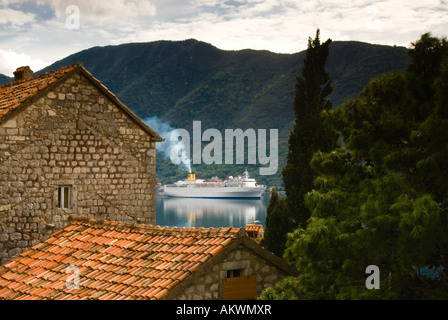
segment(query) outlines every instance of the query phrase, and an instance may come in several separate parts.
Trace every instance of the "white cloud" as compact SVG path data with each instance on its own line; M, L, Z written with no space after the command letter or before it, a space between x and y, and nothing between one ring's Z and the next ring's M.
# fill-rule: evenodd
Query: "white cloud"
M338 0L234 0L230 1L214 0L62 0L0 0L0 34L2 53L20 60L45 61L47 65L70 54L93 46L161 40L181 40L192 38L208 42L222 49L235 50L249 48L278 52L291 53L306 49L308 37L313 37L317 28L321 28L321 40L354 40L380 44L399 45L407 46L429 30L436 36L448 36L448 25L447 21L448 3L438 0L417 1L397 0L386 1L356 0L342 2ZM70 30L66 29L66 7L74 4L80 8L80 30ZM8 74L17 67L17 59L11 63ZM2 66L7 64L4 60L0 65L0 73L4 73Z
M33 22L35 19L35 15L30 13L26 13L21 11L8 8L3 8L5 9L0 9L0 25L9 25L14 27L18 27L22 26L27 23Z
M11 5L12 4L17 4L21 2L23 2L23 0L0 0L0 5L3 7L7 7Z
M196 13L186 10L181 10L174 16L177 0L170 0L172 16L166 7L157 8L173 19L167 21L160 19L134 29L134 32L121 34L119 38L113 39L114 43L151 41L164 39L169 40L180 40L188 38L194 38L208 42L220 48L234 50L247 48L258 49L265 49L277 52L291 53L306 49L307 39L314 36L316 29L320 27L322 40L329 38L336 40L354 40L374 43L406 46L417 39L422 33L433 30L448 32L446 18L435 21L432 17L440 16L440 8L436 6L419 8L423 5L402 0L384 1L354 0L350 2L303 0L253 0L226 2L220 2L213 0L196 0L188 2L198 8ZM158 6L163 6L162 1L155 0ZM184 9L189 4L183 1Z
M95 22L114 21L118 23L121 20L126 20L130 18L141 16L154 16L156 13L156 7L152 2L144 0L110 0L106 1L102 0L52 0L51 2L55 10L56 18L67 17L66 9L70 4L79 7L81 19L91 22Z
M28 65L33 71L37 71L45 67L46 65L42 60L33 58L28 55L23 53L19 53L12 50L0 50L0 72L8 76L13 76L13 72L19 67Z

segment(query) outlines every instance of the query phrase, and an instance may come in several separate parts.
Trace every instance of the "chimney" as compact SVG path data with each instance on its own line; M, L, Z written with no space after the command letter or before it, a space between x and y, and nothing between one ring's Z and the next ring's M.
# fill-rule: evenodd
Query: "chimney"
M33 76L33 72L30 68L29 66L24 66L17 68L15 72L14 71L15 80L14 80L15 82L18 81L28 80L32 78Z

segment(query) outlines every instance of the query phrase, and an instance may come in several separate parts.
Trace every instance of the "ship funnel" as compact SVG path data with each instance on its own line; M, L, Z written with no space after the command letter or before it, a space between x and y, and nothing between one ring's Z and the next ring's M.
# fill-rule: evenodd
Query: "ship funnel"
M194 173L190 173L189 175L188 173L188 181L196 180L195 175Z

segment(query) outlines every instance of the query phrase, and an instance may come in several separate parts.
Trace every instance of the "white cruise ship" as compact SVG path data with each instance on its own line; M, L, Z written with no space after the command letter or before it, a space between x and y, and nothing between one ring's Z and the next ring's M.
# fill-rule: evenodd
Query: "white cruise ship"
M173 184L163 186L161 191L164 196L172 197L193 198L236 198L259 199L264 191L265 190L265 186L257 184L255 179L250 179L246 169L242 177L230 177L223 181L206 181L202 179L196 179L195 174L188 174L188 179L184 181L179 181Z

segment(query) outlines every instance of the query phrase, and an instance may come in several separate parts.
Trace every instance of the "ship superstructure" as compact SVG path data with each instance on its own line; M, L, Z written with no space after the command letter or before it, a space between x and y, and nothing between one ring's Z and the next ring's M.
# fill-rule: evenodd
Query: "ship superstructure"
M249 177L247 170L243 173L243 176L233 177L229 177L223 181L207 181L203 179L196 179L196 175L193 173L188 174L187 180L179 181L173 184L163 186L161 190L163 195L171 197L198 198L252 198L259 199L264 191L266 186L261 185L257 185L256 180Z

